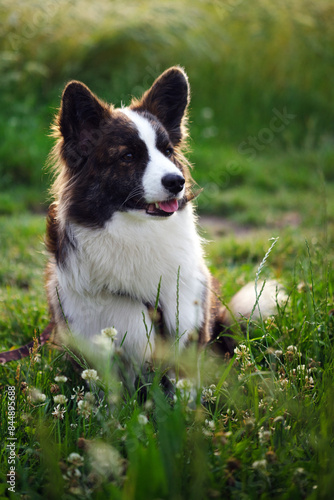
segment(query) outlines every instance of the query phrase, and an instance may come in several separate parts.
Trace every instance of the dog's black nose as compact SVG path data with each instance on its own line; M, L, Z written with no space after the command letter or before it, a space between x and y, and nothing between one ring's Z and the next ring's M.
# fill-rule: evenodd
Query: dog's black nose
M185 183L185 179L180 175L176 174L167 174L161 179L163 187L173 194L178 194L183 188Z

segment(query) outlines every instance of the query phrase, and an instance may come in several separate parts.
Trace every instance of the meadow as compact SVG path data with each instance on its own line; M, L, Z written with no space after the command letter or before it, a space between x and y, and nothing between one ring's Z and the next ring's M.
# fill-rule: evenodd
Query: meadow
M48 134L65 83L72 78L83 81L99 96L118 106L143 93L163 70L176 63L186 68L192 89L188 157L194 166L192 176L203 190L196 201L209 267L221 283L221 299L224 304L247 281L276 278L284 285L289 299L271 319L234 327L240 342L232 358L218 356L211 347L199 354L193 345L181 356L173 344L170 348L177 366L174 394L166 394L159 383L169 363L174 363L168 350L163 350L143 387L130 394L117 375L120 357L109 338L111 355L97 362L85 353L78 369L73 368L66 353L36 344L29 357L0 367L0 499L191 499L332 499L334 488L333 292L334 186L333 97L334 11L331 1L288 0L275 3L265 0L127 2L100 0L96 2L55 0L40 1L2 0L0 7L0 133L0 351L18 347L41 334L49 320L43 275L46 258L43 242L51 176L46 160L53 141ZM11 492L10 478L16 485Z

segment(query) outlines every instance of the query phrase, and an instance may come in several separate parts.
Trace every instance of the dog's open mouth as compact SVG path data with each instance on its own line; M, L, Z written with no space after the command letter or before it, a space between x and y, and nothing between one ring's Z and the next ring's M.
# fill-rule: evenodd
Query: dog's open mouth
M146 206L146 213L153 216L161 216L166 217L170 216L174 213L179 209L179 204L177 199L172 199L165 201L161 202L151 203Z

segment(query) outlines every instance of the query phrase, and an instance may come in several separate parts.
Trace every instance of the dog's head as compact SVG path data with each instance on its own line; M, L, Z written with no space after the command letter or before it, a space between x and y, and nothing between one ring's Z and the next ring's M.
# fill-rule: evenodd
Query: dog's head
M129 107L117 109L101 101L82 83L73 81L68 84L63 92L61 106L55 125L58 142L55 150L58 157L58 175L54 187L54 194L66 207L66 215L75 222L89 226L101 227L118 211L134 213L151 218L167 218L183 208L189 200L193 198L191 189L192 181L187 164L181 152L181 147L186 136L186 114L189 101L189 88L187 76L180 67L172 67L164 72L143 95L140 100L133 100Z

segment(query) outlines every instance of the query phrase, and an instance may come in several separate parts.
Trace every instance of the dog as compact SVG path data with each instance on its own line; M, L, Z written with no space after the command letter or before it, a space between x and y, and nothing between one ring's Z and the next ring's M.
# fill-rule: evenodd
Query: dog
M177 341L181 350L196 336L199 346L204 346L217 339L232 322L234 315L250 317L256 298L249 289L240 292L229 308L224 307L219 299L220 286L211 275L205 262L202 240L198 233L193 201L197 193L188 162L183 153L187 137L187 116L190 92L187 75L181 67L171 67L161 74L139 100L134 98L128 107L115 108L98 99L82 82L70 81L63 91L60 109L54 124L54 135L57 140L51 156L56 176L52 188L54 200L50 206L47 219L46 246L49 256L46 274L47 297L55 329L55 338L60 342L68 328L77 340L88 342L105 328L114 327L118 332L115 342L137 372L153 356L157 336L161 334ZM233 353L235 341L228 335L220 337L220 346L224 352ZM271 291L261 296L261 304L273 311L273 295ZM152 312L158 313L159 321L154 321Z

